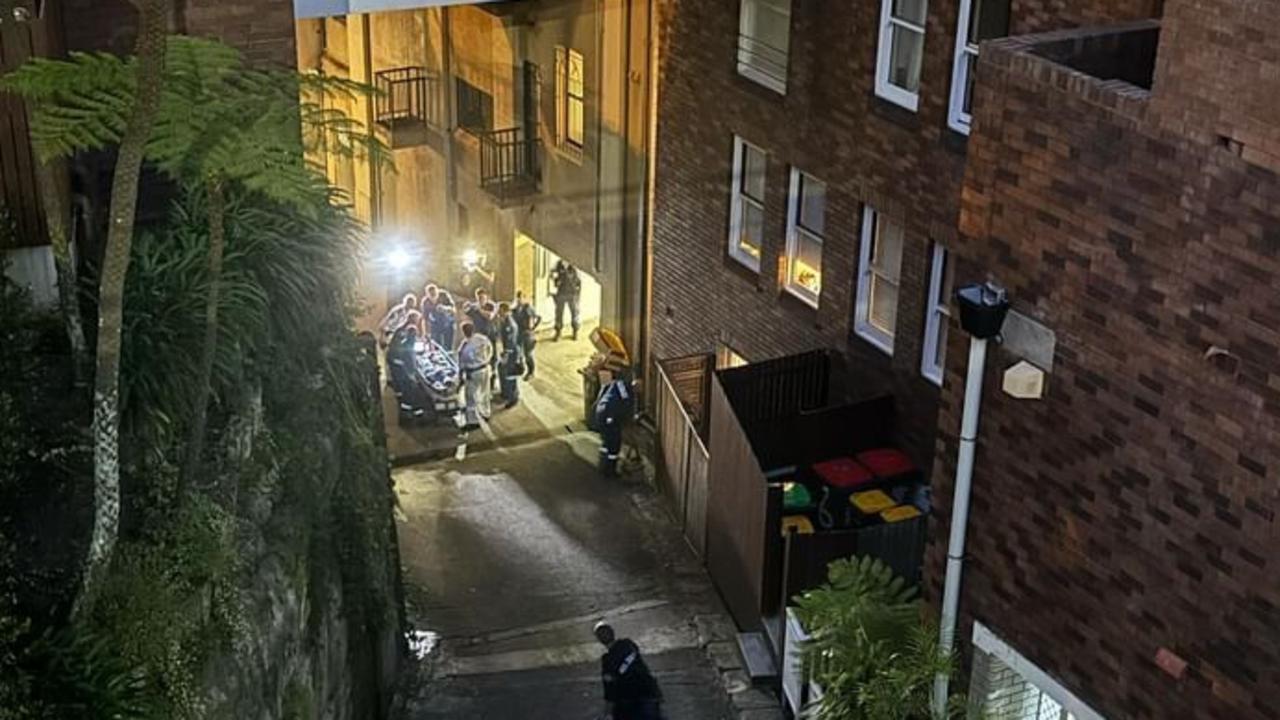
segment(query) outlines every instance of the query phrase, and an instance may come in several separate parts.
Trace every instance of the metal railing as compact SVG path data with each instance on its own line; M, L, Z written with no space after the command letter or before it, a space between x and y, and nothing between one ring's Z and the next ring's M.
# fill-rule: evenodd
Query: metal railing
M538 191L540 180L540 144L536 133L528 134L523 128L516 127L479 133L480 147L480 186L501 201L516 197L529 195Z
M390 128L401 122L421 122L432 128L441 128L444 124L444 108L439 74L422 67L402 67L376 72L375 83L379 92L375 104L375 118L378 123Z
M739 73L770 85L775 85L781 88L785 88L787 81L789 55L787 50L772 46L752 36L740 34L738 38L737 63Z

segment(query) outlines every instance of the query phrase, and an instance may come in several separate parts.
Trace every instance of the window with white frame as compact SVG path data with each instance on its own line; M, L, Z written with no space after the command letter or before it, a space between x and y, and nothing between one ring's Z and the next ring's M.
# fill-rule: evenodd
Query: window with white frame
M785 94L789 59L790 0L741 0L737 59L738 73L777 92Z
M585 86L584 60L581 53L571 48L557 47L555 51L555 87L556 107L555 112L557 145L563 149L580 153L584 146Z
M925 29L927 14L927 0L881 0L882 6L875 88L877 95L914 112L918 107L918 95L924 52Z
M1011 0L960 0L948 123L956 131L967 134L971 123L971 108L974 74L981 41L1007 36L1009 29Z
M796 168L792 168L789 194L787 258L785 289L814 308L818 307L821 290L826 184Z
M900 224L883 216L867 205L864 210L855 316L855 333L888 354L893 354L899 295L902 257L906 233Z
M764 223L764 195L766 178L767 156L764 151L734 135L730 230L728 245L729 256L756 272L760 272L760 263Z
M969 696L970 716L1000 720L1105 720L1101 715L979 622L975 622L973 632L973 663Z
M941 243L934 243L932 252L929 289L926 305L925 332L921 360L921 371L924 377L938 385L942 385L945 365L945 355L951 310L949 301L952 287L952 263L947 249Z

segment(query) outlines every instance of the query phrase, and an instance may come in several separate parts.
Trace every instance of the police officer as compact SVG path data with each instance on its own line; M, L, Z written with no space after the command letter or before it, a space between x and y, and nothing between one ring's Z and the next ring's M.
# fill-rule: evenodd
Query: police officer
M576 269L570 264L560 259L552 273L553 295L555 302L555 334L552 341L559 341L563 325L564 309L569 308L572 333L572 338L577 341L580 324L579 318L580 308L581 280Z
M594 410L595 427L601 436L601 473L607 476L618 476L617 466L622 446L624 423L629 420L634 412L634 387L629 377L629 373L623 372L601 389Z
M535 333L542 320L534 308L526 299L523 292L518 290L515 299L515 303L512 309L512 316L517 326L519 343L523 354L526 371L524 379L528 380L533 377L535 369L534 350L536 346L536 340Z
M649 670L636 644L628 638L617 639L613 628L604 621L596 624L593 630L595 637L606 648L606 652L601 658L601 670L607 711L614 720L661 720L660 707L662 696L656 680Z

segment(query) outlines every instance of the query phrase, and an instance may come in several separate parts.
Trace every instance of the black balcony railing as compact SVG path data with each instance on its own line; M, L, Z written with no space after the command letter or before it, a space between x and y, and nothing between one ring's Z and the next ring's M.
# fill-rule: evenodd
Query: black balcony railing
M737 58L739 73L780 89L786 87L788 68L788 51L768 44L752 36L739 34Z
M375 104L375 118L378 123L393 131L419 125L438 129L444 126L444 109L439 75L422 67L402 67L377 72L375 83L379 92Z
M480 177L481 187L502 202L533 194L539 190L540 178L540 144L536 133L526 133L524 128L517 127L479 133L480 147Z

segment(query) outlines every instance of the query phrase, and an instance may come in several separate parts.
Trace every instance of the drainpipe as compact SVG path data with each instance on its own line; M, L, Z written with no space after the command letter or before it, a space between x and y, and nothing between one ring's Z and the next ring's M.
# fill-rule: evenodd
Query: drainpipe
M455 113L454 106L455 92L451 19L448 5L440 7L441 17L442 55L441 89L444 95L443 113L444 139L443 145L446 180L446 235L449 239L449 247L452 248L457 239L458 223L458 214L456 153L454 145Z
M1009 307L1005 290L991 283L967 286L957 291L962 327L971 337L954 493L940 624L940 651L947 656L952 653L957 622L975 454L988 340L998 337ZM939 674L935 680L933 696L934 718L944 718L949 694L949 674Z

